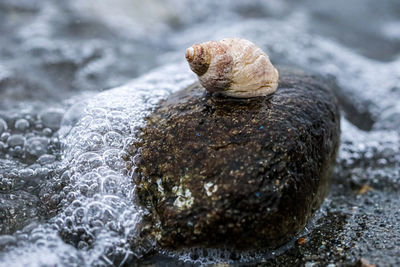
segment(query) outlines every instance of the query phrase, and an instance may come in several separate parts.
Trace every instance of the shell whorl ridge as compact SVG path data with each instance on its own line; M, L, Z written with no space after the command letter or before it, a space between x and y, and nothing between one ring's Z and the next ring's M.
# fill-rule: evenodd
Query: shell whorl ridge
M227 96L239 98L247 98L270 95L275 92L278 86L279 73L270 61L268 56L258 47L248 40L237 38L226 38L219 41L211 41L193 45L186 50L186 58L193 72L197 74L200 82L205 89L212 93L217 92Z

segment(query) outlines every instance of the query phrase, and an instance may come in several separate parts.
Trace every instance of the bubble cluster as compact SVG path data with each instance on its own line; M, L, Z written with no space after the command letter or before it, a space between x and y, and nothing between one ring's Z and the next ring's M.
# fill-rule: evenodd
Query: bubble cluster
M41 119L44 117L36 113L33 109L24 111L12 110L6 113L0 115L0 153L1 151L0 158L18 160L22 163L27 164L32 164L41 156L47 154L51 154L59 150L60 144L58 138L55 134L59 129L62 118L58 115L58 117L53 117L53 122L52 129L46 127L42 124L49 124ZM42 113L47 114L46 109ZM61 108L58 112L62 112Z
M150 112L157 102L172 92L187 86L194 81L189 71L180 75L171 75L181 69L181 65L171 65L141 78L125 86L104 92L86 102L86 106L79 114L79 118L69 118L68 115L77 116L77 113L67 113L63 120L60 139L62 145L63 159L55 174L41 186L39 197L52 217L47 224L43 224L29 231L36 234L35 244L40 243L41 247L32 249L32 242L27 240L22 247L8 252L7 259L11 259L15 253L23 253L28 257L37 257L50 250L55 251L59 261L63 263L67 260L76 263L80 261L75 257L84 257L86 266L120 264L135 257L141 257L147 248L146 243L142 244L137 236L143 211L135 202L135 188L123 158L128 156L124 149L132 142L139 127L143 125L145 116ZM32 137L27 140L23 139L27 144L24 150L30 155L38 157L37 162L44 164L54 164L55 157L46 153L48 139L44 137ZM12 137L12 144L23 146L20 138ZM67 255L63 253L66 243L74 247ZM23 232L16 232L19 241ZM29 171L25 171L26 175L30 175ZM44 115L40 115L41 121Z
M59 154L60 143L55 133L58 129L55 128L49 132L44 132L41 126L42 122L38 115L33 108L23 109L17 109L9 110L0 114L0 201L0 215L2 222L0 228L0 234L10 234L30 223L39 220L44 210L37 195L38 187L47 179L51 176L58 167L59 163L55 160Z
M268 259L281 254L286 251L288 247L292 246L292 242L290 242L275 250L264 251L260 250L237 251L227 248L223 249L203 248L199 247L172 251L164 249L160 250L160 254L166 256L179 262L189 263L201 266L218 265L227 265L234 264L239 262L242 263L253 264L266 261Z

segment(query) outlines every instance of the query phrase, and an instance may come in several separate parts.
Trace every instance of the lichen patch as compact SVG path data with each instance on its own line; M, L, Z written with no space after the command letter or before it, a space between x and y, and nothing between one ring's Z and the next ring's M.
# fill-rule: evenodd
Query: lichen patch
M194 198L191 193L191 192L188 188L184 189L181 183L181 185L173 187L172 189L173 193L177 196L173 204L178 210L186 209L191 207L192 206L194 202Z

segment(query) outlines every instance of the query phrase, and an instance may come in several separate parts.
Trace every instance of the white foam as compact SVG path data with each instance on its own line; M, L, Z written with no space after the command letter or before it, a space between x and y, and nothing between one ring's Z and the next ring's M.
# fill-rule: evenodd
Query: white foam
M102 93L77 105L84 105L80 109L75 106L72 111L80 110L77 115L74 111L67 113L61 130L63 147L63 171L60 176L67 184L60 193L62 201L59 206L61 212L45 224L16 233L18 241L24 235L30 235L30 239L22 241L19 245L0 258L5 265L20 266L27 264L31 266L39 266L43 264L87 266L107 265L116 262L122 263L131 257L134 253L130 248L130 242L134 242L138 224L141 220L142 210L135 203L135 187L122 159L126 147L132 143L139 127L144 125L144 117L149 114L156 103L174 91L184 88L194 82L193 75L179 64L163 67L128 84ZM59 236L60 232L65 237L83 239L75 243L78 249L65 243ZM36 240L30 240L34 235Z

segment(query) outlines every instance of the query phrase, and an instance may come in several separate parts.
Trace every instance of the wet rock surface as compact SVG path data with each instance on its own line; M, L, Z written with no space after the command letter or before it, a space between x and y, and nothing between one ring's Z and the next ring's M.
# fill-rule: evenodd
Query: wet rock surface
M278 91L273 96L250 99L236 99L206 94L204 88L197 84L174 94L164 101L147 120L147 124L140 135L141 141L135 144L135 149L139 149L141 158L137 166L138 176L136 180L139 199L152 213L152 231L161 246L174 248L195 246L218 247L225 246L238 249L274 248L293 238L295 234L303 228L309 218L319 207L327 192L331 173L339 143L339 114L337 101L330 88L321 78L311 76L299 71L283 68L280 72L280 81Z

